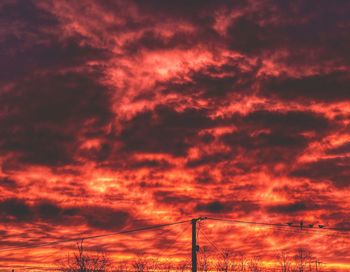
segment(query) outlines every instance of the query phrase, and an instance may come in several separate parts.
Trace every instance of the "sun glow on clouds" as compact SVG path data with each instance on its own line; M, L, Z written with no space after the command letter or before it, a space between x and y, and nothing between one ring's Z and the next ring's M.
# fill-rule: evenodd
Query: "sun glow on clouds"
M203 216L276 223L291 222L349 228L350 160L350 97L348 20L349 2L296 2L290 3L275 1L116 1L45 1L5 2L0 4L2 56L0 82L0 220L1 248L50 242L65 238L92 235ZM348 238L327 236L317 233L281 231L261 226L235 225L204 221L200 226L213 240L234 253L249 256L261 255L266 264L273 264L276 251L308 247L316 257L336 268L349 267ZM177 225L168 230L91 240L88 245L91 250L106 249L115 260L131 259L140 254L178 261L188 258L190 242L190 226ZM64 252L74 250L74 244L69 243L55 247L20 250L20 256L12 252L0 253L0 266L19 265L54 265ZM199 243L210 248L202 237Z

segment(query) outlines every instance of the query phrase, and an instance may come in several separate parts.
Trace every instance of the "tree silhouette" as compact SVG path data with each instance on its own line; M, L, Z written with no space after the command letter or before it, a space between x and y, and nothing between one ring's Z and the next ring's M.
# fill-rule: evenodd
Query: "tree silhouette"
M228 272L232 270L232 263L230 259L231 255L231 254L228 250L224 250L220 255L216 264L216 270L219 272Z
M311 262L312 262L311 253L307 250L303 248L298 248L295 257L294 256L296 269L297 272L301 272L312 271Z
M216 272L314 272L326 271L325 266L321 267L321 263L319 259L313 258L311 252L304 248L299 248L294 252L288 252L283 250L279 252L275 256L277 266L266 266L262 261L262 256L247 256L243 254L233 254L227 250L223 250L217 255L212 255L207 247L203 246L199 253L199 267L198 271L203 272L215 271ZM180 262L175 262L171 259L167 260L161 260L154 258L147 257L146 255L139 255L133 260L116 264L115 269L112 269L112 263L106 252L100 251L94 254L87 252L84 248L82 239L77 245L76 252L72 255L68 255L61 265L57 270L64 272L157 272L187 272L191 271L190 260L184 260Z
M106 272L110 270L111 262L106 253L102 251L98 252L94 255L86 252L83 245L83 240L77 243L77 249L72 258L68 253L67 259L63 262L58 270L64 272Z
M286 251L284 250L283 250L279 252L276 257L278 262L280 266L280 271L283 272L289 272L291 271L292 261L290 257Z

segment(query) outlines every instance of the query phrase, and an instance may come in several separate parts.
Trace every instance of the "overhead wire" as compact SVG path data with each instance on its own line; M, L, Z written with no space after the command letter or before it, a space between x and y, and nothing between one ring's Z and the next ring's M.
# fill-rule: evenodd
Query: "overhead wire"
M304 229L295 228L291 229L287 227L289 226L274 226L264 225L261 227L265 228L286 232L298 234L311 234L325 236L341 238L346 238L350 239L350 236L344 235L333 234L328 232L326 233L322 233L321 231L317 231L310 229L302 228Z
M204 237L213 247L218 253L224 257L225 257L225 253L216 246L215 243L210 240L206 234L207 233L203 230L202 229L202 233Z
M186 223L191 221L189 220L183 220L185 221L180 221L172 223L162 224L151 226L134 229L122 231L114 232L106 234L97 235L89 236L64 239L52 242L38 244L32 245L20 246L9 248L7 248L0 250L0 252L4 252L18 250L30 248L37 248L49 246L64 243L75 241L79 241L84 240L100 238L112 236L122 234L127 234L137 232L146 231L160 228L175 225Z
M334 234L329 232L325 233L329 228L325 229L316 229L308 228L307 226L303 228L300 228L300 226L291 226L287 224L273 223L256 222L252 221L246 221L231 219L227 219L217 218L207 217L208 220L220 221L235 224L243 224L258 225L262 226L266 228L277 229L281 231L298 234L315 234L319 235L324 236L339 238L343 238L350 239L350 235L342 234L344 235Z
M188 224L182 231L178 233L170 244L164 249L162 250L165 252L171 248L169 247L171 247L176 243L183 233L184 233L190 228L188 227L192 225Z
M346 229L335 228L325 227L318 229L308 227L310 226L304 225L306 226L300 225L288 225L288 223L280 224L282 223L269 223L265 222L247 221L237 220L233 219L215 218L211 217L207 217L208 220L237 223L244 224L258 225L267 226L277 227L288 228L292 228L316 232L321 232L325 230L331 230L345 232L350 232L350 230Z
M270 228L288 232L292 233L301 234L310 233L333 237L350 238L350 236L345 235L340 235L328 233L321 233L325 230L334 230L343 232L347 231L346 229L334 228L314 229L305 227L303 228L299 226L292 226L287 224L247 221L231 219L208 217L204 219L229 223L240 224L259 225ZM64 239L52 242L43 243L31 245L20 246L7 248L0 250L0 252L4 252L23 249L44 247L68 242L100 238L112 236L122 234L126 234L156 229L164 227L186 223L192 222L190 220L177 221L179 222L163 224L156 225L134 229L129 230L121 231L98 235L77 237L73 238ZM197 232L197 240L201 231L201 227L200 223ZM301 231L297 231L298 228Z
M346 238L350 239L350 236L333 234L323 233L314 231L310 231L305 229L299 230L301 229L291 229L285 228L273 227L265 226L266 228L275 229L279 231L285 232L298 234L300 235L311 234L324 236L340 238Z

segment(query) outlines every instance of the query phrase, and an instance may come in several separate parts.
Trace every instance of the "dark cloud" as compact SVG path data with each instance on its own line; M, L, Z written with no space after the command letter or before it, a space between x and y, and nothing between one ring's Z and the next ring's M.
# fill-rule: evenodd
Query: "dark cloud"
M11 91L0 93L0 99L4 102L0 107L5 113L0 119L0 125L2 129L0 133L0 151L5 152L15 152L17 159L23 163L56 166L73 163L78 141L92 137L103 136L105 127L113 117L110 109L109 90L97 82L93 75L86 75L71 73L63 75L38 76L16 84Z
M267 211L270 213L284 214L297 213L307 212L307 211L319 209L315 204L305 201L299 201L301 202L289 203L291 204L275 205L267 207Z
M7 199L0 201L0 214L1 220L2 222L13 221L17 221L19 222L24 221L28 221L33 219L33 215L29 205L23 200L15 198L9 198L11 199Z
M126 42L123 46L124 51L125 49L125 54L134 54L142 51L143 50L153 51L177 49L182 50L190 49L201 44L212 45L219 44L220 38L217 32L213 31L215 30L206 29L206 31L200 29L194 33L176 32L170 36L163 36L153 31L148 30L143 33L140 38Z
M0 5L1 22L6 24L15 23L15 24L19 22L22 23L22 27L34 32L44 27L57 26L58 22L57 18L50 13L39 7L36 3L36 1L29 0L24 2L18 1L5 1Z
M195 210L200 212L211 213L227 213L234 212L251 213L259 210L259 205L253 202L243 201L221 201L215 200L217 201L213 201L206 203L200 203L196 205Z
M338 230L343 230L345 231L350 230L350 220L349 222L350 215L347 208L340 205L340 206L337 207L333 209L328 209L328 212L321 215L321 218L324 223L327 227L332 227L340 229ZM330 222L336 222L333 226L327 224L333 224Z
M65 68L85 65L87 61L107 59L105 58L109 55L107 51L86 45L82 39L72 39L60 42L56 40L47 42L40 44L32 44L25 49L21 48L23 40L8 40L5 48L7 48L2 54L2 60L0 68L3 72L0 77L0 82L4 83L22 78L34 73L57 70Z
M87 189L85 183L86 182L78 182L75 180L71 182L63 182L52 187L52 190L58 194L75 199L86 198L92 197L92 194L88 187ZM80 177L76 176L77 179ZM56 168L59 169L63 169L61 168Z
M335 72L327 74L321 74L310 76L306 76L298 78L283 77L271 78L265 81L262 86L262 95L276 97L284 100L319 101L329 102L330 101L342 101L350 99L350 78L347 72Z
M252 151L254 150L258 151L262 151L265 149L280 149L280 151L284 151L281 149L289 149L296 148L300 150L304 149L307 146L308 142L307 138L301 135L291 135L287 133L279 132L259 132L255 135L251 135L245 132L238 132L234 133L226 134L222 137L223 142L232 148L233 150L237 148L241 148Z
M259 25L259 23L253 21L246 18L241 17L233 24L228 28L228 34L232 39L230 46L231 48L241 52L249 54L250 53L254 53L260 51L260 50L269 48L269 45L274 42L267 29Z
M263 132L253 135L246 132L238 132L234 133L226 134L222 136L222 141L231 148L233 154L243 156L239 162L234 165L244 171L250 172L253 169L257 169L261 167L269 167L273 168L274 165L283 163L284 164L293 162L298 155L306 148L309 142L306 137L299 135L292 135L280 132L271 132L267 133ZM234 174L231 170L230 175Z
M100 145L86 149L80 150L78 155L89 160L97 162L101 164L106 164L106 160L107 161L112 158L110 157L113 152L113 144L111 140L109 138L110 135L106 135L106 137L103 137Z
M159 106L153 111L147 111L138 114L130 120L124 123L124 128L120 135L120 138L124 145L123 150L131 152L156 153L167 153L176 156L181 156L186 154L188 148L193 144L190 140L194 139L200 129L208 128L214 126L215 122L207 116L206 110L189 109L179 112L169 107Z
M29 222L35 222L39 220L43 219L47 220L52 219L59 221L58 216L62 210L57 205L51 202L47 201L41 201L36 205L32 205L23 199L15 198L8 198L10 199L5 199L0 202L1 210L1 220L4 222L20 222L24 221Z
M202 211L212 213L219 213L224 212L224 213L232 211L233 207L225 203L225 204L219 201L215 201L204 204L198 204L195 209L198 211Z
M128 212L114 209L106 207L95 207L87 207L82 210L82 214L86 221L89 226L93 228L99 229L110 230L114 230L119 229L126 225L130 218L130 214Z
M52 202L43 200L45 201L40 201L39 204L38 202L34 208L37 213L39 218L43 220L53 220L59 217L62 219L61 216L64 211L63 210L63 209L56 204Z
M167 169L168 169L172 166L171 165L168 161L164 160L140 160L138 161L132 161L127 164L127 167L132 169L147 168Z
M345 142L347 143L341 144L342 145L326 150L327 154L334 155L338 155L345 154L350 152L350 142Z
M349 59L349 55L345 48L349 46L350 39L347 34L349 20L347 14L350 9L349 3L346 1L333 2L325 1L265 1L259 4L259 8L250 10L240 17L233 21L227 32L229 39L229 47L234 50L250 55L261 55L272 54L279 51L288 52L287 57L283 61L296 64L296 56L298 59L299 64L316 63L321 61L330 60L341 62L347 62ZM308 54L311 50L314 54Z
M25 131L23 127L20 131L12 135L13 138L9 138L1 141L1 149L6 152L14 151L17 153L16 157L21 163L28 164L52 166L60 166L73 163L74 161L73 156L75 147L73 147L74 141L73 137L64 135L60 135L54 131L48 129L32 128Z
M345 218L349 218L349 214L348 214L344 216L347 216L340 219L341 220L343 220L343 221L336 223L336 225L334 227L338 229L347 231L350 230L350 221L344 221L344 219Z
M8 190L16 190L18 186L18 182L17 184L16 180L13 179L9 177L4 176L6 177L0 177L0 187L2 187Z
M328 181L332 182L334 186L342 188L350 186L350 162L349 158L332 158L328 159L322 159L312 162L301 165L291 172L290 174L292 177L296 177L307 178L315 182L324 182Z
M224 102L223 98L230 94L243 94L247 95L251 94L253 89L252 86L255 80L256 74L260 65L259 63L252 65L242 58L241 58L227 60L226 64L218 65L212 65L204 68L198 71L191 71L186 77L189 79L185 82L179 82L174 78L174 82L162 84L161 89L164 94L175 93L186 95L190 95L207 99L215 99L215 103L222 103Z
M173 205L177 204L178 203L189 203L189 202L194 200L195 199L191 196L179 194L174 192L166 191L157 191L153 193L153 196L157 202L162 203Z
M159 0L141 1L143 0L135 0L134 2L136 3L142 12L167 18L167 17L171 16L174 20L179 18L188 20L197 23L208 23L206 24L212 23L213 16L213 12L223 8L227 8L240 7L245 5L246 1L240 1L242 0L231 2L233 1L225 0L218 1L212 0L194 0L189 2L185 0L166 2Z
M58 19L52 14L39 7L38 3L29 0L24 2L15 1L3 4L0 8L0 21L3 29L2 36L0 40L0 47L2 47L0 69L2 72L0 75L0 84L20 79L24 77L28 77L34 73L46 73L50 71L85 65L87 61L96 60L104 60L110 55L106 49L95 48L89 45L86 39L80 36L71 37L66 39L57 37L60 31L60 24Z
M32 204L29 203L23 199L11 198L0 201L0 218L3 223L15 223L19 222L34 223L42 222L57 225L67 225L71 226L85 224L92 228L97 229L112 230L119 229L126 225L131 216L127 211L124 211L107 207L87 205L83 207L77 206L72 207L60 206L59 204L49 200L40 200Z
M350 220L349 222L350 215L347 208L339 206L338 207L330 209L328 209L328 212L321 215L322 222L324 222L325 227L331 227L339 230L348 231L350 230ZM330 222L336 222L334 225Z
M97 127L101 127L105 121L99 121L108 118L109 100L107 89L97 82L97 75L69 72L64 74L64 70L85 66L87 61L105 59L110 56L107 50L93 47L84 37L77 35L66 38L56 36L63 31L60 19L38 2L29 0L24 2L16 1L6 1L0 4L0 21L3 29L0 42L2 61L0 65L1 74L0 79L1 89L0 94L1 106L0 127L0 149L3 154L11 153L13 156L3 163L13 169L13 165L28 164L34 164L51 166L66 165L74 162L74 154L77 147L77 136L80 132L74 130L90 119L93 123L91 127L85 126L83 133L99 133Z
M324 116L310 111L276 111L260 110L251 112L242 118L241 122L243 126L252 127L256 129L269 129L277 131L282 131L290 133L294 133L313 132L320 134L327 132L332 128L331 121Z
M225 161L230 160L233 156L233 154L229 153L215 153L213 154L203 155L198 158L194 159L191 159L187 161L186 166L192 168L192 167L205 166L216 164Z
M99 162L99 166L102 167L111 169L126 170L136 171L141 169L145 169L157 171L165 171L170 169L174 167L174 166L170 160L162 159L138 159L133 156L127 152L125 153L119 151L117 157L112 150L113 146L112 145L110 152L107 152L111 155L102 160L93 160ZM118 155L123 154L122 158Z
M260 110L244 115L237 115L233 116L233 123L237 126L237 130L230 133L223 134L220 138L221 141L231 148L232 159L240 155L240 163L235 165L240 169L251 169L251 167L270 166L281 163L291 163L298 157L309 144L320 139L329 133L334 126L328 119L323 116L311 112L299 111L287 111L289 112ZM247 164L251 166L247 168Z
M210 168L207 170L205 170L197 174L195 181L201 184L209 184L214 183L218 180L210 173ZM191 167L190 165L189 167Z

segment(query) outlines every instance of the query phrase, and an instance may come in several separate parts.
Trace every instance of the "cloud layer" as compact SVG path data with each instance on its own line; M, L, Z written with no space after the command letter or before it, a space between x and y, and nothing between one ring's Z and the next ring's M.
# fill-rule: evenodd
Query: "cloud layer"
M202 215L251 221L265 221L277 223L300 222L348 228L350 203L346 197L350 191L350 134L349 17L350 5L348 1L224 1L82 1L38 1L3 1L0 5L1 30L0 95L0 230L7 238L0 243L4 247L15 245L29 245L82 234L92 234L191 218ZM256 245L268 255L278 250L313 244L314 254L330 263L350 263L350 258L343 253L350 239L306 234L301 240L299 234L275 233L271 230L237 227L234 233L227 225L213 224L208 231L214 240L224 236L238 242L232 250L255 255L256 249L247 240L255 236ZM140 247L148 254L157 254L165 247L159 240L138 236ZM116 256L126 257L136 253L131 238L124 237L117 248L109 249ZM1 265L23 262L10 252L0 256ZM34 257L29 263L43 263L44 259ZM100 241L107 249L109 241ZM34 250L22 253L29 256ZM326 251L324 244L332 244Z

